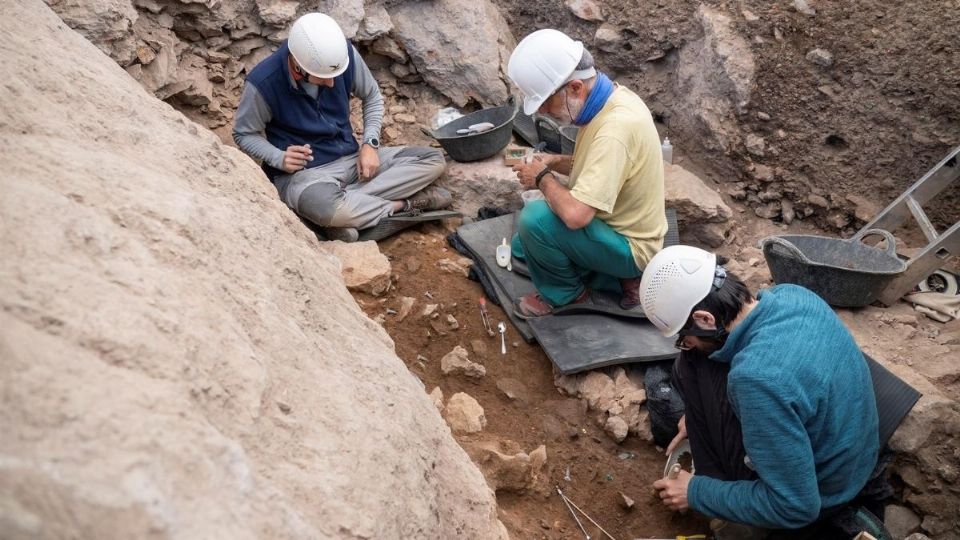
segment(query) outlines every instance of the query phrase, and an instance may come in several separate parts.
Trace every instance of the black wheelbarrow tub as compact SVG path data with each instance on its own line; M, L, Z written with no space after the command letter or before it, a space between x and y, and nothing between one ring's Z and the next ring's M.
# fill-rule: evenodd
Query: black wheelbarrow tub
M800 285L818 294L829 304L836 307L860 307L868 305L875 301L891 281L906 269L906 263L896 255L895 239L888 231L877 229L860 232L849 240L809 235L787 235L767 237L760 241L760 245L775 284L790 283ZM887 247L883 250L864 244L861 240L870 235L880 235L885 239Z
M492 156L504 149L511 139L513 121L517 113L517 108L513 105L483 109L454 120L434 131L422 130L425 134L435 139L453 160L460 162L478 161ZM486 122L492 123L495 127L485 132L473 134L457 134L458 130L467 128L471 125Z

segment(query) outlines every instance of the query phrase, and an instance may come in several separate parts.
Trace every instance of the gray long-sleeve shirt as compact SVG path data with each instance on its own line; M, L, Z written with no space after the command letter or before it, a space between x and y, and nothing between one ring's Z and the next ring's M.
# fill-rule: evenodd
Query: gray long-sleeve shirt
M264 135L266 126L272 118L271 110L255 86L246 83L236 112L233 133L233 138L238 147L253 158L262 160L273 168L282 169L285 149L280 149L271 144ZM384 107L383 100L379 87L370 70L355 49L352 58L355 63L352 95L362 100L363 128L363 140L380 137ZM315 99L319 93L319 87L304 80L298 82L288 73L291 84L299 84L300 88Z

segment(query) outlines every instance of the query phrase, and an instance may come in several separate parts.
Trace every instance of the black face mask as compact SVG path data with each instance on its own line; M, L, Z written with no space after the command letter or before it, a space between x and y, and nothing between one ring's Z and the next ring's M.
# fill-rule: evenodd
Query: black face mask
M717 328L710 330L701 328L692 320L678 332L678 338L675 346L679 349L684 350L682 344L685 337L690 336L699 338L701 341L713 344L716 347L711 347L712 350L718 350L723 347L729 335L721 321L717 321Z

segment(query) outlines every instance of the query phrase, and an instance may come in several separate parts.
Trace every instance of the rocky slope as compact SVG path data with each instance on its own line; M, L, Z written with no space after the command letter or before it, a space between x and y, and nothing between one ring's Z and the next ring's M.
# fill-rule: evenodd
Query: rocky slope
M501 538L493 492L456 442L419 383L396 356L387 334L361 313L345 289L338 264L279 201L266 179L250 160L145 91L132 78L37 0L5 1L0 22L3 86L0 90L0 160L2 167L0 291L0 529L4 538Z

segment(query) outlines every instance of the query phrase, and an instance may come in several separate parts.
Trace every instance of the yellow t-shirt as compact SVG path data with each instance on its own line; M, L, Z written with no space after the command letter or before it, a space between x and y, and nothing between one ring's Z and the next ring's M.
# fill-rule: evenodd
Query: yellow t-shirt
M663 239L667 229L664 198L664 174L660 141L650 111L639 97L628 89L618 85L602 109L587 125L580 128L575 145L570 181L571 195L581 202L597 209L596 217L627 238L638 269L643 269L649 261L663 246Z

